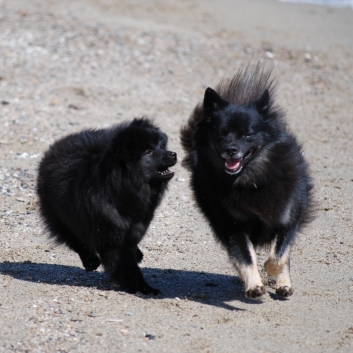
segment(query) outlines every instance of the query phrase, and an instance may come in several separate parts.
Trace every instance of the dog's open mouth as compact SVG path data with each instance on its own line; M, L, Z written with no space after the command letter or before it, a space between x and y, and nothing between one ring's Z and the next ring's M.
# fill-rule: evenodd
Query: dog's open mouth
M232 175L237 174L242 170L244 163L251 155L253 151L251 150L249 150L246 154L239 158L226 158L225 161L225 169L227 173L232 174Z
M170 170L168 168L162 171L158 171L157 174L159 178L166 179L170 179L174 176L174 172Z

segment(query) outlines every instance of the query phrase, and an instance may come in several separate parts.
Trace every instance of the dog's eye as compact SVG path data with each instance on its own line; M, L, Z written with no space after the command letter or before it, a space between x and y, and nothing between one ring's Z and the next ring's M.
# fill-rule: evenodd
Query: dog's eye
M146 149L145 154L150 156L153 155L153 150L147 150Z
M243 132L243 137L246 138L248 138L252 136L253 135L249 132L245 132L244 134Z

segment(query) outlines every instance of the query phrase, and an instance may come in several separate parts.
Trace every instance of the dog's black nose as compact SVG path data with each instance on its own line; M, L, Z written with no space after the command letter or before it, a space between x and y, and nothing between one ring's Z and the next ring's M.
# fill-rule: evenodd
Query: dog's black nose
M176 159L177 157L177 153L173 152L172 153L171 151L170 156L172 159Z
M226 151L227 153L230 157L237 153L237 148L234 146L231 146L227 147Z

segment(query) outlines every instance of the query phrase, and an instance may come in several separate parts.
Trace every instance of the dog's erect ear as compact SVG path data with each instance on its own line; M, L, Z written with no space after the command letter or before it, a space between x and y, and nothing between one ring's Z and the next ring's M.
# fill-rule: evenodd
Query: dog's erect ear
M257 111L264 117L266 118L268 116L270 105L270 98L268 89L266 89L263 93L261 97L255 103Z
M211 88L207 88L205 91L203 105L206 112L210 112L211 113L218 110L225 108L228 104L228 102L221 98L219 94Z

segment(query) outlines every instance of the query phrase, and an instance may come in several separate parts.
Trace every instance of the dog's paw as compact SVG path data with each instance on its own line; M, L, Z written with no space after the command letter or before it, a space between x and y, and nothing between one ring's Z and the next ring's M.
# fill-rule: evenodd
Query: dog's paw
M288 297L292 295L294 291L292 287L287 286L283 286L276 289L276 294L281 296L284 297Z
M90 255L84 258L81 258L83 265L84 266L86 271L88 272L96 270L100 265L102 263L97 255Z
M264 295L266 294L266 290L265 286L256 286L251 288L247 290L246 290L245 294L247 298L252 299L259 299Z

